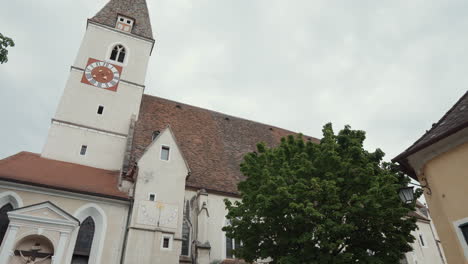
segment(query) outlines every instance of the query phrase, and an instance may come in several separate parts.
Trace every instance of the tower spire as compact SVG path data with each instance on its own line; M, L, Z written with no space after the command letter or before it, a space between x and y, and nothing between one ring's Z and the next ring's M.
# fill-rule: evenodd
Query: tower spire
M89 20L111 27L115 28L119 16L123 16L128 17L134 20L130 33L143 37L150 39L154 39L153 38L148 8L145 0L110 0L94 17Z

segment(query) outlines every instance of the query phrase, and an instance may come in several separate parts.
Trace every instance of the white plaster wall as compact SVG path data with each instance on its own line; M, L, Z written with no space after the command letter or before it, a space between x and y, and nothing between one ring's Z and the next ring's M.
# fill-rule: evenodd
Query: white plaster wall
M104 239L103 249L101 255L101 263L119 263L121 256L129 207L129 203L123 202L113 202L107 199L102 199L98 197L77 195L70 193L59 193L44 189L44 190L37 188L28 190L27 188L17 187L9 187L4 185L0 185L0 195L4 192L13 192L23 199L23 206L27 206L47 201L51 202L72 215L81 207L93 203L100 207L104 211L107 216L107 222L106 233Z
M67 83L60 100L56 113L55 118L61 120L113 132L123 134L128 134L131 117L133 115L138 116L143 89L144 88L122 82L120 82L116 92L103 89L81 83L81 79L84 72L72 69L69 76ZM102 115L97 114L99 104L105 107Z
M108 61L114 64L124 66L121 79L143 85L144 84L148 62L152 47L152 43L132 36L107 29L103 27L89 23L74 64L74 67L85 68L89 57L101 60L106 60L111 46L118 43L126 47L128 59L124 64L120 64L113 61Z
M412 232L412 234L416 239L412 245L414 251L406 253L408 264L443 264L440 256L438 251L435 239L431 230L430 223L419 221L417 223L418 229ZM420 241L419 234L422 234L425 244L423 247Z
M52 123L46 143L42 152L42 157L75 163L110 170L120 170L122 165L126 143L126 138L122 137L112 136L88 130ZM87 150L86 155L80 155L81 145L87 145Z
M181 249L181 241L180 243L182 225L185 184L185 180L188 173L188 169L170 129L165 129L146 150L142 157L138 162L138 175L135 189L134 202L131 225L129 233L128 245L124 263L129 264L136 263L141 264L164 263L178 263ZM177 223L177 228L161 227L139 224L137 220L140 201L148 201L148 193L156 193L156 200L166 204L176 204L178 208ZM173 234L172 250L161 250L161 237L162 233ZM169 161L160 160L160 153L162 145L170 147Z
M135 193L135 209L137 209L138 202L142 200L148 200L148 192L156 193L156 200L166 203L179 205L178 214L178 227L175 231L176 237L180 237L181 231L181 225L183 217L183 210L185 186L185 181L188 171L184 160L180 151L177 147L175 140L169 129L165 129L159 136L148 148L144 154L138 162L138 175ZM160 160L160 152L163 145L170 147L170 152L169 161Z
M231 197L208 193L208 198L207 207L209 212L208 229L208 238L211 246L210 257L210 262L216 260L222 260L226 258L225 245L225 233L221 230L225 223L225 217L228 211L225 209L224 199L227 199L233 202L240 199ZM194 196L196 196L196 192L191 190L185 190L185 199L190 200Z

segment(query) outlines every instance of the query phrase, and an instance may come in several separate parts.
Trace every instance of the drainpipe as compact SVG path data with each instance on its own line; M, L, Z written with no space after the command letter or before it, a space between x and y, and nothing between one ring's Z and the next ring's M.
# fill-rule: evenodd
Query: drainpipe
M130 202L129 210L127 218L125 231L124 238L123 246L121 255L121 259L120 263L123 264L124 262L125 255L127 243L127 241L129 230L130 227L129 227L132 215L134 200L135 199L131 199L131 204Z

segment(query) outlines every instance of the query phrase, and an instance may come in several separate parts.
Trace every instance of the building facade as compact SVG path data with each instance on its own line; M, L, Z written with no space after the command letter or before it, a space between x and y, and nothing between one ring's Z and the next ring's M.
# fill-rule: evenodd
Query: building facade
M468 93L465 93L455 105L416 142L393 160L401 165L401 169L424 186L424 195L429 207L434 224L440 237L448 264L468 263L468 212L465 208L464 202L468 201Z
M144 94L146 73L149 59L156 49L145 0L111 0L92 18L88 20L86 31L76 58L70 68L70 73L56 112L52 120L47 139L41 154L22 152L0 161L0 263L42 263L46 264L117 263L133 264L172 263L240 263L231 252L241 243L225 236L221 228L227 224L224 199L238 200L237 183L244 178L239 169L243 154L255 151L258 141L274 147L282 138L295 132ZM305 137L309 141L318 142L317 138Z
M441 247L438 235L430 217L429 210L424 205L419 202L416 202L416 211L409 214L417 219L417 229L411 232L415 239L412 245L413 251L406 253L404 259L400 262L403 264L446 264L444 253Z

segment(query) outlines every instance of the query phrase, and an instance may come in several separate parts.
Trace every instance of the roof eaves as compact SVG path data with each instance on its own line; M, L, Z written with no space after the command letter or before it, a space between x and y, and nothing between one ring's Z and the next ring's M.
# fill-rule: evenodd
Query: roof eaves
M409 156L445 138L463 129L468 127L468 121L463 123L462 123L458 126L453 128L438 136L434 137L426 142L412 149L410 148L397 156L390 161L395 162L399 162L403 159L405 159Z
M442 123L446 119L448 115L452 113L465 98L468 97L468 90L463 96L459 98L455 104L440 118L438 122L434 125L416 141L409 147L405 151L401 153L391 160L393 162L398 162L403 159L407 158L408 156L417 152L420 150L425 148L463 129L468 127L468 120L465 122L437 136L432 138L426 142L418 146L415 146Z
M54 186L45 184L38 183L21 180L13 179L0 175L0 181L3 181L15 183L27 185L39 187L52 189L69 192L94 196L111 199L125 201L131 201L131 198L122 196L111 195L93 192L91 192L79 190L63 187Z

